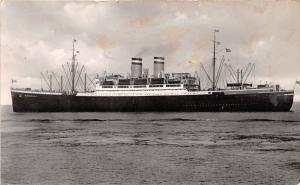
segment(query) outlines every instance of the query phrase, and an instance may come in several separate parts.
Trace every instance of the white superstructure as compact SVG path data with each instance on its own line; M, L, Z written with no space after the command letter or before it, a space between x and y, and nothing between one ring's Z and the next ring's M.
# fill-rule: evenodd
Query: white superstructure
M205 90L207 91L188 91L184 86L184 84L148 84L146 85L97 85L96 89L95 91L81 92L77 92L75 96L115 96L113 97L121 96L119 97L126 96L181 96L192 95L190 96L197 95L212 95L215 93L221 93L225 95L251 94L267 93L278 92L271 88L265 88L259 89L255 88L251 89L239 89L241 90L228 89L213 91ZM52 91L53 92L47 91L28 90L20 89L11 89L12 92L16 92L21 93L35 95L64 95L64 93Z

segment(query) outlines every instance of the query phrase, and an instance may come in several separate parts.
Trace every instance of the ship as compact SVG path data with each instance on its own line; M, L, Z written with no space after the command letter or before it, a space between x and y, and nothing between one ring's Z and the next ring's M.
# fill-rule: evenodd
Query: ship
M78 63L76 59L78 51L74 49L76 40L73 40L72 60L70 63L68 72L65 71L66 77L65 84L69 84L69 89L63 87L63 76L61 76L61 81L57 80L60 90L53 90L52 75L48 80L43 76L49 87L49 89L32 90L31 88L11 88L12 106L14 112L150 112L253 112L267 112L290 111L293 103L294 90L283 90L280 85L260 84L255 87L252 83L247 83L246 79L254 65L248 65L245 71L238 69L236 74L231 67L227 66L234 80L221 89L219 86L220 72L224 66L224 59L217 70L216 61L216 48L219 43L216 39L216 34L219 30L214 30L212 67L212 73L210 76L204 68L203 69L211 86L205 89L201 87L201 79L191 75L190 73L164 73L165 57L155 56L153 66L153 75L148 75L149 71L142 68L143 63L143 59L139 57L133 57L131 63L131 73L125 77L124 75L116 74L106 75L90 80L95 89L87 89L87 75L81 78L81 71L78 67ZM83 81L83 90L78 90L77 85L78 81ZM231 52L231 50L226 48L226 52Z

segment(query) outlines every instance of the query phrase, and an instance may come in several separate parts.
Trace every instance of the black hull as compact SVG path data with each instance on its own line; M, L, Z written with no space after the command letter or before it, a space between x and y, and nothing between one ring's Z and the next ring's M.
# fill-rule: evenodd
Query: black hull
M54 95L32 94L29 92L11 92L12 96L13 110L15 112L142 112L153 111L176 112L256 112L265 112L288 111L291 109L293 102L293 91L284 91L280 92L261 93L253 94L216 95L196 95L174 96L143 96L121 97L82 96L66 95Z

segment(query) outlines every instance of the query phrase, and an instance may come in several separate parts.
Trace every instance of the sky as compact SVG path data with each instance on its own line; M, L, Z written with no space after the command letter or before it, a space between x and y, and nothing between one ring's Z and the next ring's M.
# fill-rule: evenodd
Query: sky
M165 72L181 72L200 73L200 62L208 69L212 62L213 35L215 28L220 31L216 33L217 41L222 43L216 47L218 51L217 59L218 63L224 54L226 63L230 64L236 68L242 68L250 62L255 63L255 79L257 83L268 82L279 84L286 89L295 89L295 100L300 101L300 86L295 86L295 80L300 78L300 1L292 0L244 1L240 0L196 1L89 1L32 1L2 0L1 6L1 104L11 104L10 92L11 80L15 79L14 87L30 87L34 89L41 88L41 73L54 72L58 75L62 73L62 65L71 60L72 48L72 40L76 39L76 50L80 51L77 58L80 64L85 65L86 72L92 77L96 74L113 73L120 73L127 74L130 70L131 57L143 57L143 68L148 68L152 74L153 56L165 56ZM228 54L222 50L229 47L232 51Z

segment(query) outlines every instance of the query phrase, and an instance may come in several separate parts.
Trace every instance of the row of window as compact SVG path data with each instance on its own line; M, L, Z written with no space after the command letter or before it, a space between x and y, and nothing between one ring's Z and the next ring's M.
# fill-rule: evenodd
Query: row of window
M229 108L227 107L234 108L238 107L247 106L244 104L199 104L197 105L185 105L185 107L192 107L190 108L195 107L195 108L198 107L219 107L223 108L225 107ZM251 105L252 104L247 104L247 105Z
M163 85L149 85L149 87L163 87Z
M180 85L166 85L166 87L180 87L182 85L178 84Z
M179 84L173 85L175 84L168 84L170 85L166 85L166 87L181 87L181 85ZM145 88L148 86L144 85L136 85L131 87L135 88ZM117 88L130 88L130 86L126 85L118 85ZM103 85L102 88L112 88L115 86L109 85ZM149 85L149 87L164 87L163 85L159 85L155 84L156 85Z

